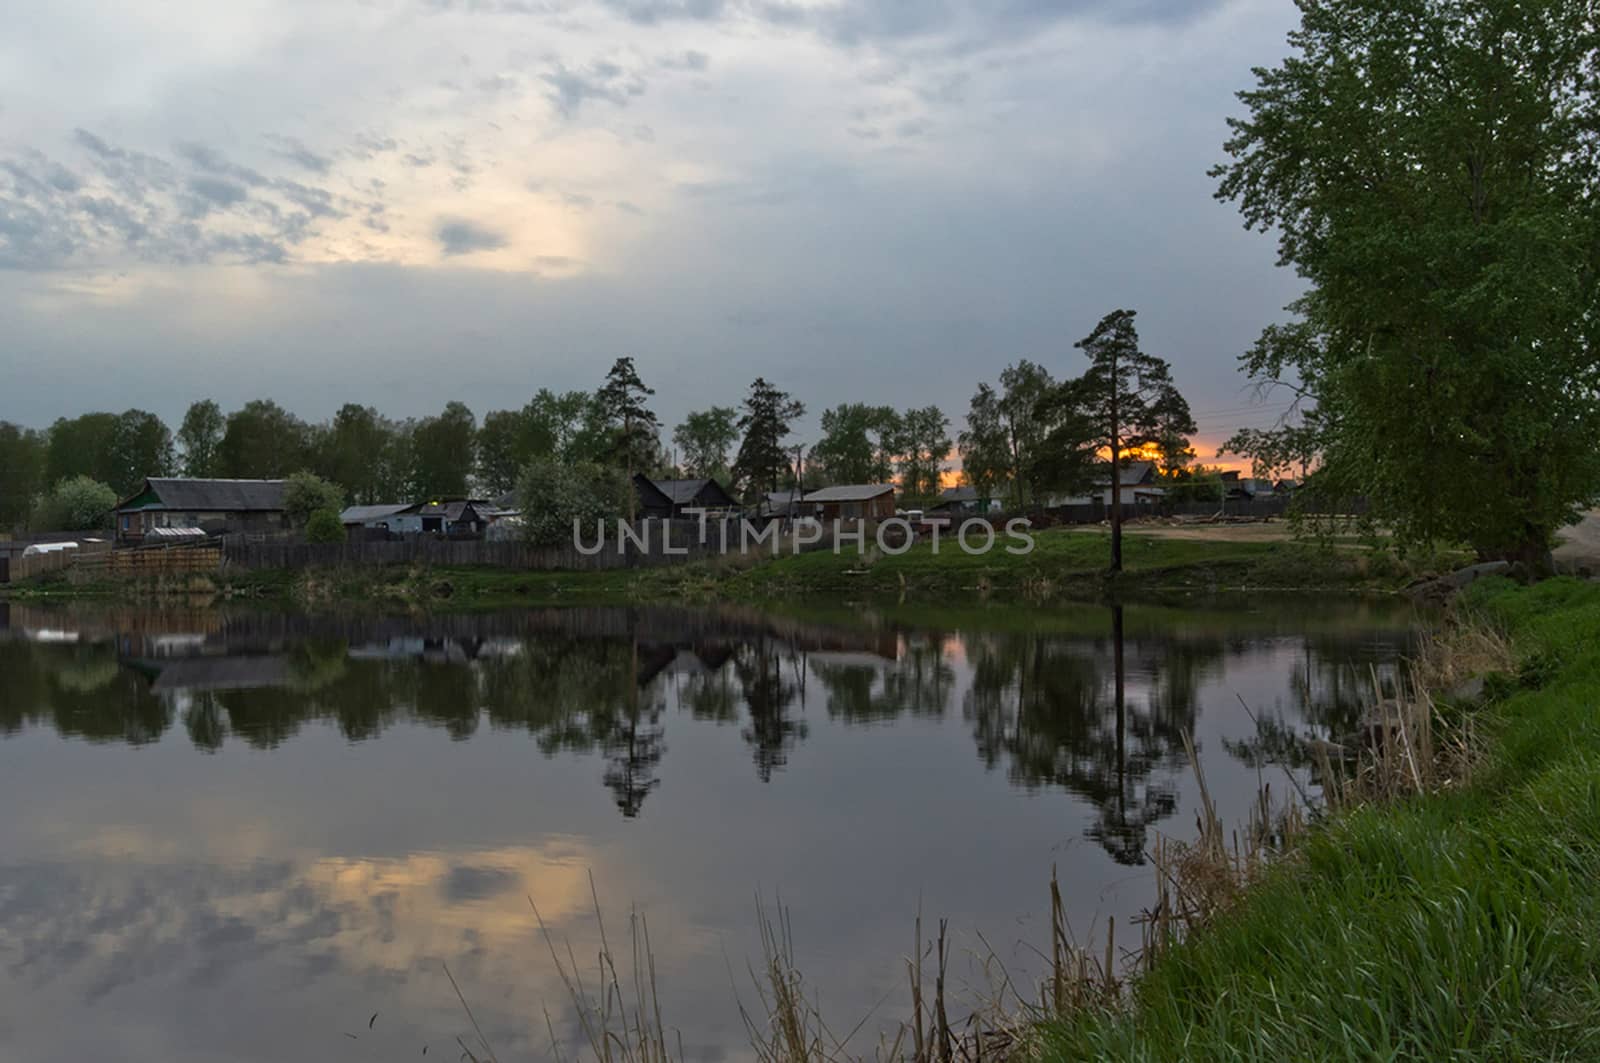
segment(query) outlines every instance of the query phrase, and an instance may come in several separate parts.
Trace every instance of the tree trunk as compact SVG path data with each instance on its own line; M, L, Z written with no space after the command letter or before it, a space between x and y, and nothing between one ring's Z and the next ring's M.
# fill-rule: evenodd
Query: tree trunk
M1525 528L1525 535L1522 541L1501 556L1511 564L1515 578L1530 582L1551 577L1555 574L1555 564L1550 546L1551 536L1544 530L1531 527Z
M1122 548L1122 504L1120 486L1120 433L1118 396L1119 380L1116 360L1114 355L1111 364L1110 429L1111 465L1110 474L1112 536L1110 572L1114 574L1120 573L1123 567Z

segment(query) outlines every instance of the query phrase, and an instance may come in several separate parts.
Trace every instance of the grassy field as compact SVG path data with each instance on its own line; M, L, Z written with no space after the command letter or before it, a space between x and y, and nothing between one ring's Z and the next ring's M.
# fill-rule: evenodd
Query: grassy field
M1482 719L1490 733L1490 757L1466 788L1338 816L1249 894L1243 905L1168 955L1138 984L1130 1011L1082 1014L1048 1029L1046 1059L1192 1060L1377 1059L1531 1060L1600 1058L1600 710L1600 586L1563 579L1525 589L1498 582L1477 588L1467 603L1508 628L1520 662L1516 674L1490 681L1491 702Z
M1091 532L1055 530L1038 533L1034 552L1023 557L996 550L984 555L969 555L947 542L937 554L925 543L901 555L818 552L796 556L720 560L673 566L585 573L528 572L487 569L369 570L295 577L303 597L346 601L387 596L489 606L521 602L690 601L858 600L903 597L926 601L936 596L979 597L993 592L1017 599L1097 599L1112 593L1214 593L1232 590L1397 590L1423 569L1382 552L1326 549L1300 543L1179 540L1131 534L1125 538L1125 573L1108 581L1109 535Z
M590 572L541 572L488 568L381 567L316 571L273 571L189 577L156 585L130 584L72 585L62 573L5 589L8 597L78 598L182 595L289 600L309 605L367 603L466 607L565 602L791 602L810 596L823 600L980 598L992 592L1015 600L1098 599L1113 595L1278 590L1397 590L1419 575L1461 562L1457 557L1402 562L1386 551L1231 536L1225 527L1209 539L1130 533L1124 540L1125 572L1108 580L1110 538L1103 530L1048 530L1035 534L1035 549L1025 556L1006 553L1003 540L987 554L969 555L949 540L936 552L925 542L900 555L822 551L796 556L753 555L677 565Z

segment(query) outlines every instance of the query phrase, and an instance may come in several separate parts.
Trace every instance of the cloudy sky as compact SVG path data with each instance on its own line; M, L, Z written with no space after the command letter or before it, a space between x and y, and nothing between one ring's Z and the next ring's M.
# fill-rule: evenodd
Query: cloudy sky
M1270 424L1280 403L1256 406L1234 359L1297 292L1268 237L1247 232L1207 179L1251 66L1279 60L1295 12L1291 0L237 0L215 3L55 0L10 11L0 56L0 418L38 426L88 409L146 407L176 423L190 400L271 397L312 420L356 400L397 416L427 414L458 398L478 412L521 405L536 388L594 388L615 356L634 355L668 427L694 407L735 404L758 374L781 383L816 412L841 400L943 407L958 423L976 384L1022 356L1075 373L1083 359L1070 345L1116 306L1138 308L1146 348L1170 358L1210 446L1236 426Z

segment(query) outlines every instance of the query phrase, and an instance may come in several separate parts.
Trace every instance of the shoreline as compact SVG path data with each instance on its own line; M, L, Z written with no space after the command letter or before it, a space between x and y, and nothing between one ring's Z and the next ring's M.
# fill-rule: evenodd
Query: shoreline
M453 609L612 602L762 603L825 596L838 601L880 597L984 599L992 595L1030 602L1110 600L1124 596L1260 593L1336 592L1393 595L1438 570L1423 563L1402 561L1383 551L1316 546L1302 543L1179 539L1131 533L1125 537L1125 572L1108 575L1109 535L1082 531L1038 532L1036 549L1028 555L933 553L923 544L902 555L811 553L773 557L733 557L671 565L584 572L536 571L484 567L402 566L265 570L75 584L63 573L0 589L0 601L147 600L174 598L275 602L312 608L353 603Z
M1455 618L1474 617L1505 632L1512 649L1512 668L1477 676L1483 694L1439 702L1440 720L1468 723L1488 735L1479 761L1464 780L1445 780L1422 794L1333 811L1258 879L1245 885L1239 903L1162 954L1120 1002L1050 1018L1038 1025L1044 1061L1089 1058L1158 1059L1322 1058L1336 1045L1364 1058L1588 1058L1600 1051L1600 1027L1592 1022L1600 991L1592 973L1600 955L1592 930L1600 908L1600 724L1591 708L1600 689L1600 586L1568 578L1523 588L1497 578L1472 587L1453 606Z

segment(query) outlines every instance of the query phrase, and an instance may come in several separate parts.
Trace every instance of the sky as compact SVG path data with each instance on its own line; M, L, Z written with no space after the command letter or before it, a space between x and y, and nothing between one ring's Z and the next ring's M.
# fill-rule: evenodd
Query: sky
M190 401L213 397L227 410L265 396L314 421L355 400L397 417L431 415L456 398L477 412L519 407L539 388L594 389L617 356L633 356L668 432L690 409L736 404L762 375L808 405L793 442L815 442L819 412L840 402L942 407L958 430L975 387L1021 357L1076 375L1086 360L1071 346L1111 309L1136 308L1145 349L1167 358L1199 421L1202 460L1236 427L1272 425L1287 401L1255 396L1236 358L1300 291L1268 235L1249 232L1209 179L1251 68L1281 60L1295 13L1291 0L244 0L227 3L55 0L10 11L0 60L0 419L38 427L92 409L148 408L176 425Z

